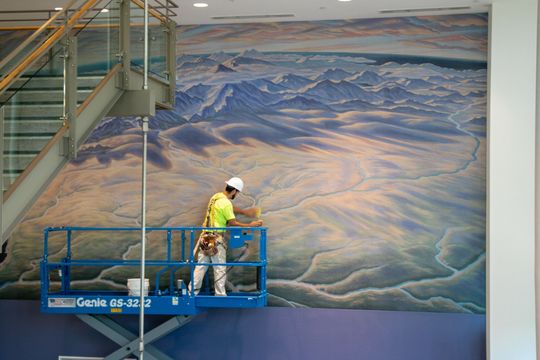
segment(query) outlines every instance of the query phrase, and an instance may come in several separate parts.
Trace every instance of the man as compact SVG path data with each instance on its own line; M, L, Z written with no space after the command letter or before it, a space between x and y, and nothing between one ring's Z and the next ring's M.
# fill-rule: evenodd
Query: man
M237 220L235 214L241 214L250 217L256 217L257 208L241 209L233 206L231 200L235 199L236 195L243 190L244 184L240 178L233 177L224 183L226 183L225 191L214 194L209 202L203 227L225 227L229 226L250 227L259 227L263 225L263 220L256 220L249 223L242 223ZM226 263L226 245L223 238L224 229L219 231L214 231L213 234L203 232L199 239L195 250L197 262L202 263ZM225 283L226 285L226 266L213 266L214 270L214 281L215 295L220 296L226 296ZM195 294L199 293L202 281L207 270L208 266L196 266L194 272L193 281L195 289ZM210 239L216 243L211 243ZM191 292L191 283L189 288Z

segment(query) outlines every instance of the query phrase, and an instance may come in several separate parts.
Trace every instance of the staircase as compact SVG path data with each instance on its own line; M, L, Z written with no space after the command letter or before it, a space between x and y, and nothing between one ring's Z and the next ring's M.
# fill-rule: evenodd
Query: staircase
M4 115L4 143L3 176L3 191L7 190L54 136L63 125L63 76L43 76L33 80L29 86L24 87L15 94L9 90L0 97L0 103L14 95L15 101L5 106ZM78 78L77 100L79 106L92 93L99 82L103 79L104 76L86 76ZM29 81L26 76L17 81L21 84Z
M0 201L2 205L0 246L4 245L13 230L39 196L67 162L76 157L78 148L104 116L148 116L154 114L156 109L170 109L174 106L175 78L175 23L169 19L169 15L177 15L167 6L166 12L160 11L161 1L150 7L150 23L153 34L164 34L150 38L159 43L155 48L165 49L163 54L151 54L157 58L165 58L154 71L150 68L147 91L142 90L143 76L138 67L131 64L141 62L139 39L131 39L129 34L140 34L143 2L136 0L72 0L37 29L33 34L0 62L0 136L4 139L0 144L1 162ZM95 47L90 53L86 41L107 45ZM93 59L99 66L89 66L88 58ZM172 9L178 6L166 0Z

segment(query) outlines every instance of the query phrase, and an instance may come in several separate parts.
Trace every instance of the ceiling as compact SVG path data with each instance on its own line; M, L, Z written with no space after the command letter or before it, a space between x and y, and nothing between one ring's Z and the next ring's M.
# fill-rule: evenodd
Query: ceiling
M347 2L341 2L337 0L173 0L180 8L175 10L178 15L175 19L178 24L212 24L225 23L324 20L399 16L486 12L492 0L351 0ZM11 10L45 10L64 5L68 0L22 0L12 1L0 0L0 11ZM204 8L197 8L192 5L196 2L204 2L210 6ZM442 10L428 10L438 8Z
M352 0L348 2L340 2L336 0L192 0L176 0L180 8L180 18L177 22L181 24L205 24L247 22L280 21L323 20L382 17L383 16L405 16L417 14L440 14L487 11L490 0ZM469 7L471 8L454 11L419 11L415 12L389 13L383 14L379 11L390 10L399 10L445 8L450 7ZM212 17L255 16L277 15L289 15L281 17L228 19L212 19ZM195 1L209 3L207 8L196 8L192 5Z

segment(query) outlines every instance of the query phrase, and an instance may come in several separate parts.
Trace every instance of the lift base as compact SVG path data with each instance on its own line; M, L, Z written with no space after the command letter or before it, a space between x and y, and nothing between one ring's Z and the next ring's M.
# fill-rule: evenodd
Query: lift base
M131 354L138 356L139 352L139 338L134 334L117 323L108 316L104 315L94 315L80 314L76 316L91 327L121 346L119 349L104 358L106 360L120 360ZM145 359L156 360L173 360L172 358L155 348L151 343L165 336L191 321L194 316L175 316L155 328L144 334Z

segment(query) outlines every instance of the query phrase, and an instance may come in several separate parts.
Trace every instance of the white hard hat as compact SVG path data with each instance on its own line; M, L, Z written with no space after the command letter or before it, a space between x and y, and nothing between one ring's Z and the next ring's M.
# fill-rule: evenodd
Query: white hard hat
M225 183L230 186L236 189L241 192L243 190L244 184L242 180L240 178L236 177L232 177L227 181Z

